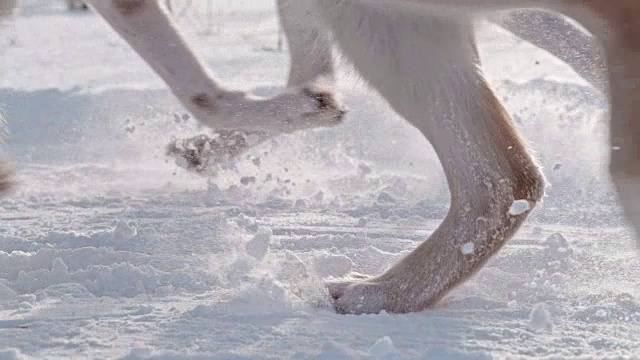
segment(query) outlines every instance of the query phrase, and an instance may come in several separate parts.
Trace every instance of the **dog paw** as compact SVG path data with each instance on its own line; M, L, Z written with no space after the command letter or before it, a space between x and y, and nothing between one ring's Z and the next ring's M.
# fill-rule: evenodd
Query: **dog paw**
M349 280L337 282L330 282L326 284L334 310L341 314L377 314L383 311L390 313L404 313L424 311L433 302L432 291L416 286L410 277L408 278L402 274L391 277L382 275L374 278L358 274L351 274Z
M342 122L347 110L346 106L339 100L336 94L332 89L326 87L313 86L302 89L302 93L315 101L317 109L313 112L305 115L309 119L319 126L334 126L339 124Z
M327 284L327 286L335 311L340 314L375 314L379 313L383 310L387 310L385 305L386 303L387 291L385 286L379 283L364 281L347 281L343 282L335 282Z

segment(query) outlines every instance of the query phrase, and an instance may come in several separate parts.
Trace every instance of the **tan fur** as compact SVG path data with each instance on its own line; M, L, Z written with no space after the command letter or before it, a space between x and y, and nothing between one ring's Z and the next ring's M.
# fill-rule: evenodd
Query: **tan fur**
M18 4L18 0L0 0L0 18L4 16L8 16L12 14L15 10L16 9Z
M612 152L611 169L615 176L619 174L630 177L640 178L640 11L640 2L632 0L617 1L614 6L610 1L592 0L586 5L605 21L605 30L601 35L605 42L608 60L611 66L607 69L612 80L611 89L611 145L617 149Z
M14 177L14 171L13 166L11 166L8 160L0 158L0 197L9 192L14 186L13 175Z
M144 6L145 0L111 0L113 3L114 8L124 15L133 15L142 10Z
M625 214L635 230L640 249L640 2L633 0L606 1L602 0L590 0L583 3L603 22L589 28L603 41L606 51L610 84L610 142L611 146L610 173Z

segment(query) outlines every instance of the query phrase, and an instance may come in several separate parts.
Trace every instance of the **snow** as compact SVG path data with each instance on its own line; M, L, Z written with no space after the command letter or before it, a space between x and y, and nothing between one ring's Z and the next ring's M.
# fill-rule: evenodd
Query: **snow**
M12 133L10 143L0 147L17 161L20 186L15 196L0 200L0 359L71 358L170 359L474 359L513 358L636 358L640 352L640 263L606 176L606 101L558 61L497 28L484 26L478 34L486 73L538 157L550 184L543 204L537 206L519 232L483 270L433 308L418 314L345 316L330 311L322 280L340 278L354 272L375 276L431 234L446 214L449 198L440 166L428 143L341 64L340 86L350 110L343 126L279 137L256 148L241 159L205 176L192 175L164 156L167 143L205 131L186 115L161 82L95 14L67 14L50 2L33 0L14 23L3 23L0 38L0 109L8 119ZM287 54L276 52L277 24L271 1L219 3L234 9L215 8L212 26L208 22L205 9L189 10L177 20L214 73L228 85L268 95L284 84L287 72ZM459 251L473 253L473 246L463 245Z
M527 199L520 199L522 200L517 200L513 201L508 211L509 215L515 216L520 215L530 210L530 205Z
M530 315L530 328L535 331L544 331L551 332L553 325L551 320L551 316L545 304L537 304L533 309Z
M461 248L463 254L466 255L468 255L473 254L475 246L472 242L468 242L464 244L463 243L462 250Z

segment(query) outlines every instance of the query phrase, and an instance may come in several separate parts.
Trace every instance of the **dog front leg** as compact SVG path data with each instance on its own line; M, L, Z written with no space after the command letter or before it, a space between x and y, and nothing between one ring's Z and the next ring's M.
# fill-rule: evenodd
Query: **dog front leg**
M287 92L268 99L250 99L245 93L226 89L214 79L191 49L172 23L168 16L156 0L93 0L91 5L113 28L151 67L166 83L186 108L202 123L215 129L232 129L278 133L282 133L322 126L331 126L340 122L344 112L340 109L330 108L310 94L298 92Z

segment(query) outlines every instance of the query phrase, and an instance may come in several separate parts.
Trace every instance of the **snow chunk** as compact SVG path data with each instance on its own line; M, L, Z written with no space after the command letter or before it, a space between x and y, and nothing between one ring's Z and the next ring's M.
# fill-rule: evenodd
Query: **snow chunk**
M532 330L537 331L551 331L553 326L551 320L551 316L546 306L543 302L535 306L532 311L530 315L530 319L529 326Z
M245 251L251 256L258 260L262 260L265 256L269 248L270 240L273 233L271 229L267 227L259 227L257 232L253 238L245 245Z
M55 274L60 276L64 276L68 275L68 267L65 263L60 257L57 257L53 260L52 265L51 274Z
M31 303L27 302L21 302L18 306L20 310L27 311L31 310L33 309L33 305Z
M127 222L123 221L118 221L112 231L113 237L116 239L126 240L127 239L131 239L137 235L137 228L131 224Z
M545 246L546 244L549 249L557 250L555 251L560 251L560 249L567 249L569 248L569 244L566 238L560 233L557 232L552 234L545 240Z
M277 272L277 280L282 281L293 284L299 284L309 277L309 273L307 267L304 262L294 253L290 251L286 250L284 256L281 260L279 264L280 268Z
M524 199L519 199L521 200L515 200L511 205L508 212L510 215L515 216L523 214L531 208L529 203L528 200Z
M356 351L349 349L338 344L333 342L327 342L322 346L321 351L318 355L313 358L315 360L326 360L343 359L345 360L362 358L362 354L361 354Z
M170 283L169 285L163 286L158 287L155 291L154 293L156 296L163 297L169 296L174 293L174 288Z
M382 192L378 195L377 200L377 202L381 204L393 204L397 202L395 198L386 192Z
M8 349L4 349L0 350L0 360L10 360L27 359L27 357L22 355L19 349L10 348Z
M468 242L464 244L463 244L461 248L461 252L465 255L469 255L473 253L474 251L475 246L474 245L472 242Z
M568 258L573 254L573 250L570 245L566 238L560 233L553 233L546 239L544 243L546 246L545 253L545 257L549 260L560 260Z
M254 284L248 284L235 294L230 304L234 307L234 311L240 311L244 314L267 314L272 315L280 313L289 313L294 306L298 303L299 299L290 293L284 284L270 277L264 277L259 279Z
M147 315L153 313L156 308L152 305L140 305L130 313L127 315L134 316Z
M326 252L322 252L312 258L313 269L318 276L323 277L332 276L337 277L341 277L352 271L354 265L352 260L347 256L340 254L333 254Z
M606 318L608 314L607 310L600 308L595 312L595 316L599 318Z
M14 290L10 288L6 285L1 282L0 283L0 301L6 301L13 300L16 298L17 294Z
M369 350L369 355L374 359L399 359L400 357L398 352L389 336L385 336L378 339L374 344Z

